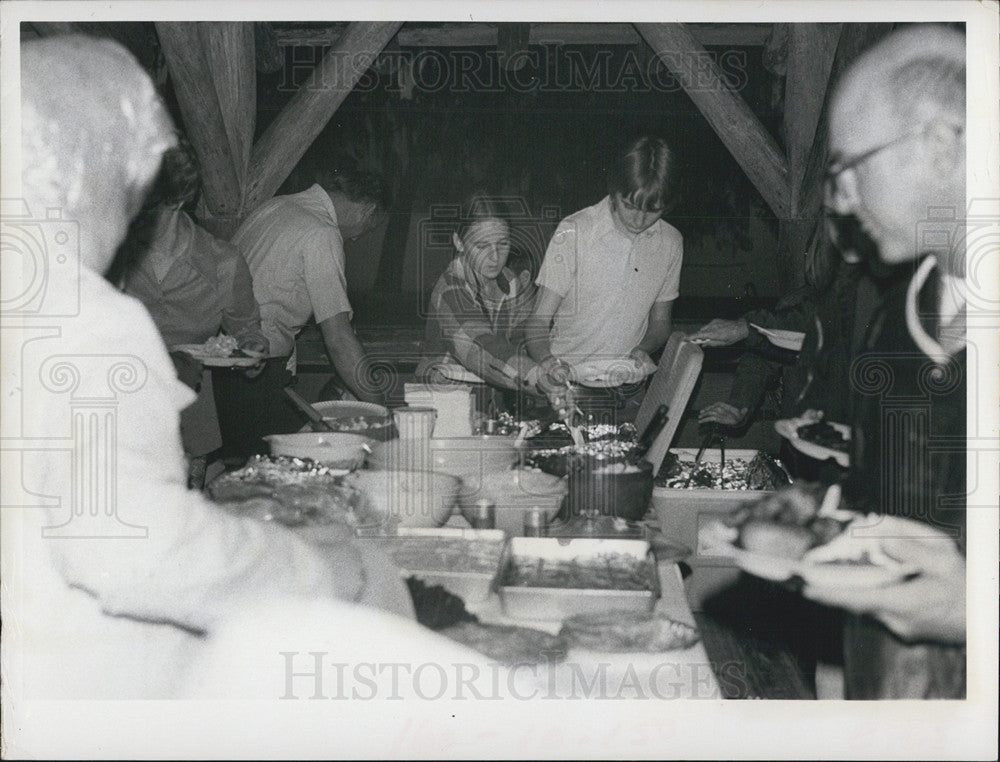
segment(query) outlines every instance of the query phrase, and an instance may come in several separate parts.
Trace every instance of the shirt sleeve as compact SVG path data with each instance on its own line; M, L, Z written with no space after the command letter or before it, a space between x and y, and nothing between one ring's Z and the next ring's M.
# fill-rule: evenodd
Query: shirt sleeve
M666 246L669 265L662 286L654 301L659 302L668 302L673 301L679 296L679 289L680 275L683 258L683 238L678 232L674 236L666 237Z
M535 282L538 286L546 288L561 297L565 297L569 292L577 270L577 248L579 237L576 223L565 221L559 225L550 242Z
M442 281L436 287L431 300L432 320L437 321L441 334L454 357L467 369L492 383L508 387L513 386L513 379L518 376L519 358L518 348L503 335L495 332L482 306L459 284L452 284Z
M342 553L323 551L300 538L290 530L261 521L229 515L196 492L186 489L184 462L178 432L178 409L181 396L169 359L159 345L149 317L125 309L114 315L123 328L99 337L102 344L113 339L118 352L142 357L149 374L139 391L118 396L115 453L115 489L118 512L123 521L145 530L145 538L91 537L50 542L53 560L66 584L90 592L105 613L173 623L198 630L209 630L225 606L239 602L285 595L355 599L364 587L358 557L345 545ZM60 524L60 507L47 508L49 523ZM52 463L52 456L39 455L40 467ZM62 479L50 467L42 478ZM58 495L61 481L50 486Z
M344 312L348 313L349 320L354 314L347 295L347 285L345 273L345 259L342 236L336 228L330 227L305 238L303 244L304 278L312 306L314 317L317 323Z
M222 317L222 328L225 333L238 339L249 338L258 338L266 344L260 325L260 311L253 292L252 276L246 261L236 248L229 244L219 241L217 256L219 284L219 291L223 300Z
M729 403L738 408L748 408L748 416L754 412L763 400L767 389L774 385L780 375L782 366L778 363L767 360L753 353L747 353L740 359L729 396Z

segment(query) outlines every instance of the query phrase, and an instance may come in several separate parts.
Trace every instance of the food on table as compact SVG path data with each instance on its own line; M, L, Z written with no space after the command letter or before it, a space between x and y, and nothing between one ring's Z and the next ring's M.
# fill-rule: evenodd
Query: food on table
M556 663L565 659L568 649L568 645L564 637L533 629L515 626L489 625L473 622L465 622L439 630L440 634L477 651L497 662L505 665L551 663Z
M657 486L678 489L773 490L790 483L788 476L779 462L765 453L761 452L748 462L745 458L727 458L724 467L717 461L703 460L696 469L694 460L681 460L676 453L670 452L665 458L655 482Z
M585 450L593 454L604 451L599 443L610 445L628 446L630 450L635 447L637 437L634 425L630 423L618 424L585 423L577 427L581 432L585 444L593 446ZM528 436L526 441L529 449L547 451L569 447L574 445L571 433L564 422L553 422L544 427L538 426L533 433Z
M373 429L380 429L390 425L389 419L385 417L372 417L360 415L343 418L324 418L325 423L329 426L332 431L341 432L364 432Z
M376 523L383 518L361 491L354 486L349 478L338 476L335 470L310 460L288 456L269 456L257 455L242 468L222 475L209 484L207 490L211 497L229 512L277 522L289 527L343 523L354 526ZM262 501L253 502L254 498L268 499L271 509Z
M202 353L207 356L224 358L232 356L238 349L238 343L236 339L230 336L224 335L214 336L205 341L202 347Z
M789 484L791 480L780 462L766 453L761 451L749 463L744 477L748 489L769 491L776 490Z
M827 421L821 420L816 422L800 426L796 430L797 436L803 440L823 447L841 452L848 452L850 443L843 433L839 431Z
M476 573L495 573L499 566L503 543L495 540L440 537L394 537L389 545L389 552L395 564L403 569L430 572Z
M419 623L433 630L438 630L464 622L478 622L477 618L466 610L463 600L440 585L429 585L417 577L409 576L406 581L416 614Z
M686 649L698 642L699 635L696 629L686 624L649 612L615 610L604 612L573 615L564 621L560 633L571 645L594 651L607 652L659 652Z
M505 571L502 584L507 586L582 589L634 590L640 591L655 590L655 566L647 559L639 559L631 555L619 553L604 553L592 557L572 559L568 561L539 558L514 557Z
M841 534L847 522L828 516L819 516L818 511L822 501L824 489L823 485L797 485L793 488L785 489L766 496L760 500L742 506L725 521L727 525L738 530L738 542L744 549L759 554L797 560L802 558L810 549L827 543Z
M749 551L764 555L797 560L802 558L808 550L814 546L816 539L811 531L803 526L787 525L757 519L746 522L742 527L739 535L742 546Z

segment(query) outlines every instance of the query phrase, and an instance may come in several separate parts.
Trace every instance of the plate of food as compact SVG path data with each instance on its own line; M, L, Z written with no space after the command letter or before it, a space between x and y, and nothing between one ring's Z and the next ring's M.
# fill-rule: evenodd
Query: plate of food
M583 362L575 367L578 383L582 386L594 388L610 388L630 384L635 384L640 382L657 369L656 365L648 361L640 364L630 357L624 357L611 360L594 360Z
M819 460L834 459L840 466L847 468L850 464L849 451L851 439L851 428L846 424L828 421L823 419L822 413L815 411L808 411L801 417L775 421L774 427L777 432L788 440L793 447L804 454Z
M780 348L798 352L802 347L805 335L803 332L799 332L779 329L771 329L750 323L751 326L767 338L769 342Z
M459 382L484 384L486 382L482 377L466 369L464 366L456 364L442 364L434 366L436 370L447 379Z
M707 524L699 535L699 552L708 555L728 556L744 571L764 579L781 582L797 579L814 586L865 588L878 587L900 581L915 574L915 570L884 552L874 538L865 537L862 528L877 518L838 509L841 489L836 484L821 495L817 485L797 485L743 506L731 516Z
M172 347L170 351L185 352L207 367L249 367L255 365L264 357L263 353L248 352L239 348L237 340L231 336L221 335L212 337L202 344L183 344Z

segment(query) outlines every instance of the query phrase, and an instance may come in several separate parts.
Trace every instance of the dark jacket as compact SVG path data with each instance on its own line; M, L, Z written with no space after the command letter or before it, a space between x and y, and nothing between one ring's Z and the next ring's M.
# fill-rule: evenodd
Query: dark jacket
M844 495L852 507L864 512L893 514L926 521L952 535L960 548L965 548L966 440L966 361L964 348L940 364L921 351L907 329L905 312L908 278L893 285L886 294L863 351L851 365L852 464ZM965 696L966 648L931 643L906 645L875 620L848 616L845 628L845 690L848 698L961 698ZM917 299L924 330L933 337L937 332L933 306L937 304L936 279L933 274Z

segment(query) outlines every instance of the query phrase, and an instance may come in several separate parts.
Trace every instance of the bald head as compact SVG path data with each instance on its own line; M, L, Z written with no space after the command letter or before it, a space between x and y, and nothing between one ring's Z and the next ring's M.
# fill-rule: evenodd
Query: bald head
M33 215L44 214L46 209L57 209L80 224L82 263L100 272L108 263L143 195L158 170L163 152L176 142L171 122L147 74L124 48L112 41L73 35L25 42L21 50L22 130L22 193Z
M877 245L880 258L890 264L921 258L927 251L930 228L938 232L938 240L952 240L965 206L966 145L965 140L965 41L961 32L934 25L915 25L896 31L859 56L837 84L831 103L829 145L833 173L827 188L827 203L837 214L854 216ZM948 254L948 268L960 272L965 256L957 250Z
M834 96L834 106L859 112L874 107L897 124L911 129L931 118L942 117L964 124L966 83L965 36L951 28L928 25L914 25L895 32L882 40L857 58L837 86Z

